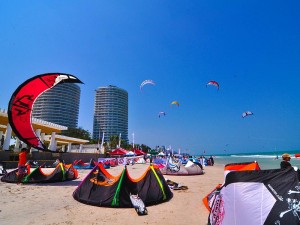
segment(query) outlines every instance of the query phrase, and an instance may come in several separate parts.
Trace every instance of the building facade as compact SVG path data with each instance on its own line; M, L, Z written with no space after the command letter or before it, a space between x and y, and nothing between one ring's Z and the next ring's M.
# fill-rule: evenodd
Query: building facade
M51 122L57 124L65 126L69 128L77 128L78 124L78 120L80 99L80 92L81 92L80 88L77 84L71 83L62 83L45 92L40 96L37 99L33 106L32 116L35 118Z
M128 142L128 92L123 89L117 87L112 85L105 87L100 87L96 90L95 97L94 109L93 132L93 139L101 140L104 132L104 141L107 142L109 141L111 136L119 136L121 133L121 139Z

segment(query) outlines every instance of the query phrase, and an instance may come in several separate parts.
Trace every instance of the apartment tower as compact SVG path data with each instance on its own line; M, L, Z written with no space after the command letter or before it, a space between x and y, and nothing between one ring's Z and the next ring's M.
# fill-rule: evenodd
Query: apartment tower
M121 133L121 139L128 142L128 92L123 89L117 87L112 85L105 87L100 87L96 90L95 97L94 109L93 132L93 139L101 140L104 132L104 140L105 142L109 141L111 136L119 136Z
M33 106L32 117L61 125L66 126L70 128L77 128L78 124L78 120L80 99L80 88L77 84L71 83L63 83L58 85L57 85L45 92L40 96L37 99Z

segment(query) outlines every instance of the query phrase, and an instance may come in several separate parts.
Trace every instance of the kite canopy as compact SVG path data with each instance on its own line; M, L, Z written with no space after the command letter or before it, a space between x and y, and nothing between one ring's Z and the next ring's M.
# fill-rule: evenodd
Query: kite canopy
M251 162L246 162L234 163L226 164L224 168L224 174L225 176L229 173L233 171L243 171L260 170L260 168L259 164L255 161ZM212 206L214 203L216 197L224 184L218 184L212 191L203 198L203 203L208 210L211 211Z
M249 171L235 171L227 174L224 185L216 193L214 201L212 205L208 220L209 220L209 224L231 225L234 220L234 224L253 225L262 224L260 225L278 224L276 225L283 224L295 225L300 223L299 207L300 203L300 193L299 178L300 172L292 168L288 169L259 170Z
M210 85L216 86L219 91L219 87L220 87L218 82L212 80L210 81L206 84L206 88L209 84Z
M248 162L234 163L226 164L224 168L224 171L237 171L254 170L260 170L260 168L259 164L255 161L253 162Z
M164 166L161 168L160 169L162 173L162 174L167 175L200 175L204 174L203 170L200 167L200 166L193 162L189 160L184 166L181 161L181 160L170 157L168 157Z
M158 116L159 118L166 115L167 114L163 111L160 111L158 114Z
M173 195L163 176L157 166L149 166L141 177L134 179L130 176L126 166L120 175L114 176L108 173L104 168L102 163L99 163L84 179L74 192L73 195L74 199L80 202L91 205L103 207L133 207L130 198L130 194L137 194L142 200L146 206L158 204L170 200L173 196Z
M219 192L222 186L222 184L217 184L213 190L202 199L203 203L209 212L210 211L211 211L212 204L214 203L215 197L218 193L218 190Z
M33 170L24 177L21 182L24 183L48 183L59 182L76 179L78 176L78 171L70 164L66 165L62 163L59 163L53 171L47 174L41 167L38 167ZM18 183L18 179L17 172L18 174L18 169L16 169L4 175L1 179L2 182L14 183Z
M242 113L242 118L244 118L250 115L252 115L254 114L250 111L246 111Z
M155 85L155 82L152 80L145 80L141 83L140 88L141 91L142 89L146 84L150 84Z
M5 175L7 172L5 168L4 168L2 164L0 164L0 176Z
M46 150L46 147L39 138L34 131L31 122L31 117L33 105L36 99L44 92L48 90L61 83L82 83L79 79L74 76L69 74L55 73L48 73L44 74L38 75L27 80L18 87L12 95L8 107L8 117L9 123L13 131L19 139L28 145L37 149L42 150Z
M179 102L177 101L172 101L171 103L171 107L173 105L177 105L179 108Z
M91 169L95 167L97 163L92 157L89 162L85 163L84 161L80 159L81 160L75 160L73 163L74 168L79 169Z

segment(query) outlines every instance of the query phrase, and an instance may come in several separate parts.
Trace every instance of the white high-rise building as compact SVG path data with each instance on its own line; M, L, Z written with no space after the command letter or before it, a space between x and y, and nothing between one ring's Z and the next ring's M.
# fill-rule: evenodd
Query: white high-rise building
M100 87L96 90L95 97L94 110L93 133L93 139L97 139L101 140L104 132L104 141L108 142L111 136L119 136L121 133L121 139L128 142L128 92L123 89L117 87L112 85L105 87Z
M80 99L80 88L77 84L71 83L62 83L62 84L55 86L42 94L43 95L39 96L33 106L32 117L50 122L61 125L71 128L77 128L78 124L78 120Z

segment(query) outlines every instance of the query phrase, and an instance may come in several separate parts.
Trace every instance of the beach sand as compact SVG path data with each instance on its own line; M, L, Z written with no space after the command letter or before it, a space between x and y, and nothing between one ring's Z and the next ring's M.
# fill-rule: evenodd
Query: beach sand
M218 183L223 183L224 177L223 166L205 166L205 174L194 176L165 176L165 178L189 187L187 190L172 190L174 196L170 201L156 205L147 207L148 211L148 215L142 216L138 216L133 208L108 208L92 206L83 204L73 199L72 194L81 181L90 170L79 170L79 178L75 180L65 182L45 184L30 184L20 185L0 182L0 225L13 225L17 224L30 225L38 224L47 225L96 224L112 224L133 225L137 224L182 225L187 223L193 225L206 225L209 213L202 202L203 197L211 191ZM132 177L136 178L142 175L148 165L138 164L128 167L129 172ZM107 170L114 176L120 173L124 167L118 166Z

